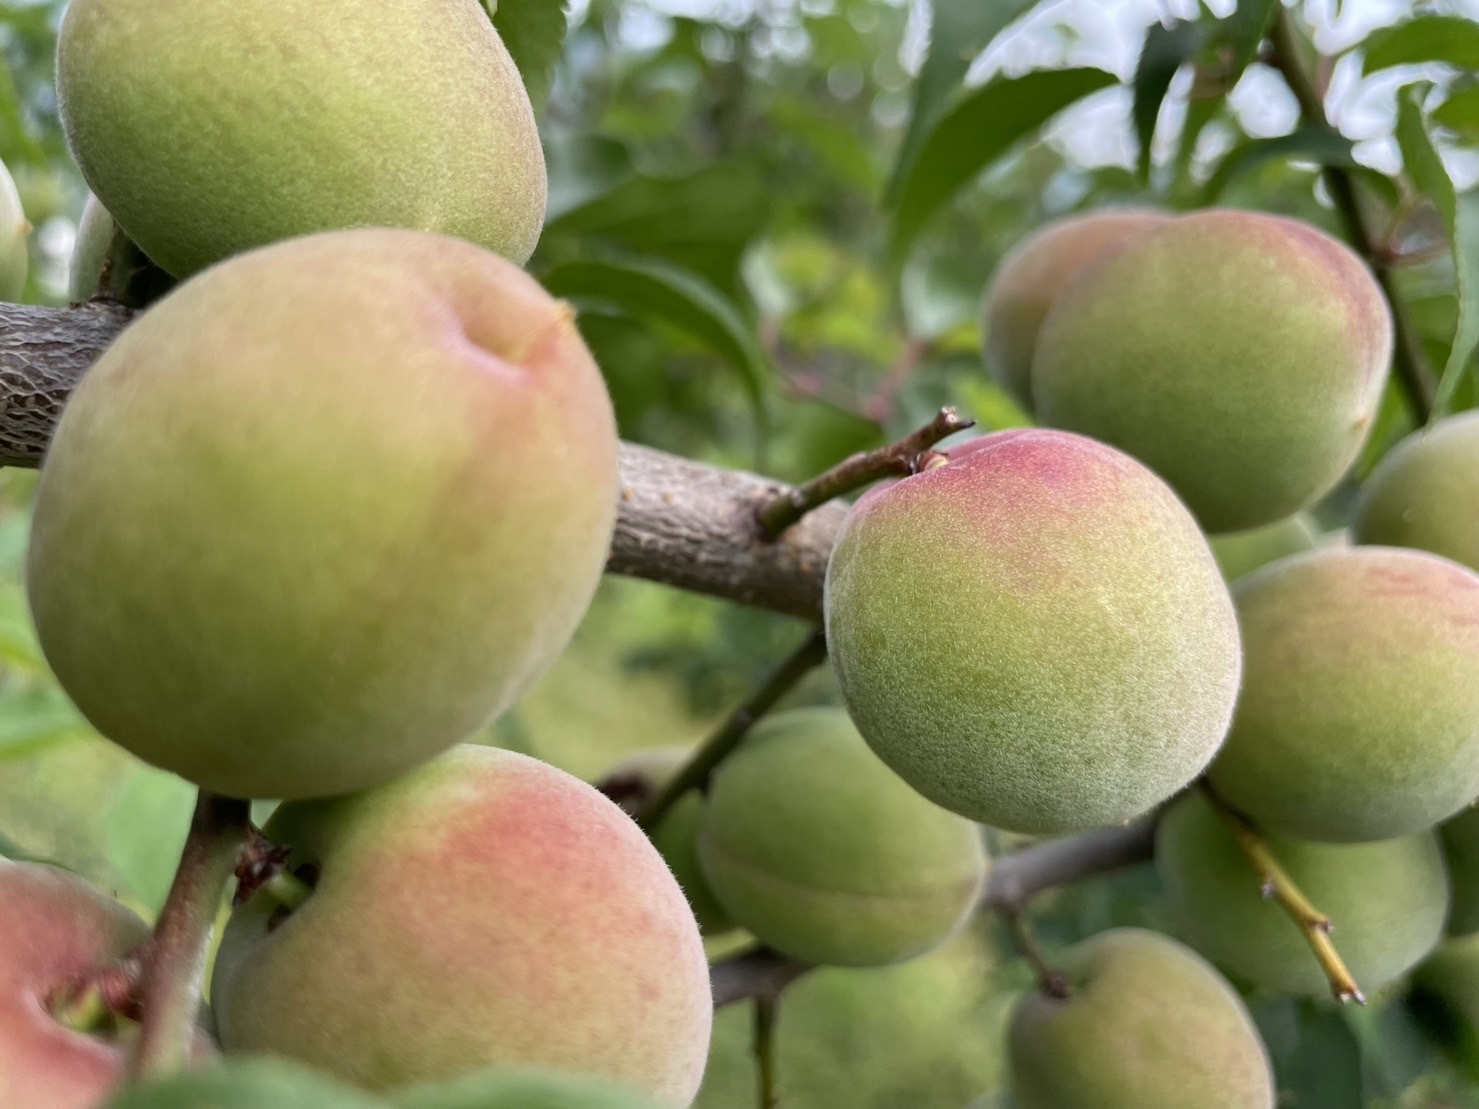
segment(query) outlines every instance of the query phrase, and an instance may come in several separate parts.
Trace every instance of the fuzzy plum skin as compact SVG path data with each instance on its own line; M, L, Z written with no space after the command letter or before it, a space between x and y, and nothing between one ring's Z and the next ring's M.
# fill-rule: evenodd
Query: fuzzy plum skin
M126 232L160 267L181 278L235 253L294 236L354 226L405 227L465 238L522 264L533 251L546 213L546 172L531 105L516 67L478 0L439 0L433 19L419 0L276 0L272 5L218 6L187 0L72 0L61 25L57 63L59 105L70 147L89 184Z
M1100 933L1072 948L1054 964L1066 974L1072 994L1064 1000L1033 990L1023 996L1014 1010L1007 1043L1015 1109L1252 1109L1273 1109L1276 1094L1267 1052L1247 1010L1233 988L1196 953L1167 937L1139 929L1123 928Z
M1103 251L1113 248L1137 232L1166 221L1168 215L1148 209L1103 210L1067 217L1039 228L1009 251L998 265L983 302L984 359L993 377L1025 406L1031 407L1031 364L1039 328L1054 299L1083 266Z
M711 890L733 919L765 943L794 958L827 965L877 966L911 959L944 943L963 925L973 909L985 875L986 863L979 828L930 802L893 773L868 747L844 711L832 707L791 710L763 720L715 773L698 828L698 858Z
M1042 423L1088 434L1132 454L1171 483L1209 533L1243 530L1290 515L1330 490L1353 461L1373 421L1387 376L1392 343L1389 309L1371 273L1352 251L1321 231L1298 221L1260 213L1212 209L1179 217L1139 235L1089 263L1054 302L1041 327L1031 373L1033 398Z
M974 820L1017 831L1053 833L1108 825L1136 817L1186 784L1209 762L1226 732L1240 676L1239 639L1228 589L1195 522L1165 484L1133 459L1105 445L1062 431L1026 430L991 434L950 452L949 463L868 493L854 506L833 553L825 581L824 606L829 649L850 715L878 755L925 796Z
M1203 796L1193 792L1163 812L1157 831L1156 864L1182 939L1229 974L1273 991L1328 998L1331 988L1303 937L1278 904L1262 896L1258 877L1227 826ZM1328 844L1303 841L1262 831L1269 848L1298 888L1333 922L1338 950L1361 989L1369 994L1396 980L1421 961L1442 938L1451 885L1433 832L1362 844Z
M461 746L393 783L351 797L283 805L265 827L269 838L292 847L289 865L317 867L317 886L306 903L269 929L275 906L259 897L234 914L222 940L211 995L222 1041L228 1050L286 1054L373 1090L453 1077L500 1063L536 1065L603 1077L685 1106L695 1094L705 1065L712 1015L708 968L696 923L681 890L649 841L622 810L590 786L535 759L494 748Z
M140 918L75 875L49 865L0 861L0 936L4 936L0 970L0 1104L10 1109L91 1109L125 1078L126 1062L125 1043L71 1030L48 1015L44 1000L52 990L128 953L149 937L149 929ZM195 1044L198 1058L215 1052L203 1032Z
M1479 571L1479 409L1446 418L1404 439L1385 456L1364 485L1353 519L1353 537L1356 543L1408 547L1434 552Z
M1244 644L1244 684L1228 739L1207 773L1221 795L1261 826L1298 838L1329 842L1385 840L1426 830L1467 806L1479 793L1479 575L1449 560L1422 552L1382 547L1324 548L1277 561L1240 580L1234 591Z
M617 501L618 441L607 389L564 306L508 261L458 240L408 231L360 230L309 236L240 256L187 282L135 321L89 372L65 408L40 478L28 564L29 596L41 644L62 685L99 731L137 755L220 794L291 799L348 792L382 782L465 738L517 697L559 655L588 606L606 561Z

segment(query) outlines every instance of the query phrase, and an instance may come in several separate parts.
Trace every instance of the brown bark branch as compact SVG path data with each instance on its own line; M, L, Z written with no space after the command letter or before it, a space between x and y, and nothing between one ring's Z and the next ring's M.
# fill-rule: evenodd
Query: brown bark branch
M775 542L766 540L755 517L757 505L788 488L767 478L692 461L624 442L621 455L621 500L607 570L819 622L825 564L848 508L832 503L810 513ZM129 320L132 313L121 306L99 303L61 309L0 303L0 465L38 467L68 393Z

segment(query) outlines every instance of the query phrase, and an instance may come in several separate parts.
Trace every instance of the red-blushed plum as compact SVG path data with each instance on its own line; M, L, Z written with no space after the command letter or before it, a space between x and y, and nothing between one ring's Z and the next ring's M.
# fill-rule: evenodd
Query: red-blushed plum
M1263 213L1210 209L1170 219L1092 260L1054 302L1042 324L1030 374L1035 409L1042 423L1091 435L1131 453L1171 483L1208 532L1243 530L1291 515L1331 489L1351 464L1375 416L1388 372L1392 343L1391 317L1384 296L1364 262L1340 241L1303 222Z
M1219 792L1263 828L1303 839L1337 842L1389 839L1429 829L1469 804L1479 792L1479 574L1439 556L1394 547L1324 548L1274 562L1240 580L1234 588L1244 647L1244 680L1232 728L1208 775Z
M610 397L566 307L510 262L459 240L419 232L368 229L306 236L236 257L186 282L133 322L86 375L61 416L38 486L28 560L28 591L41 645L62 686L99 731L140 757L220 794L288 799L337 794L378 784L452 746L509 705L560 654L588 606L606 561L617 501L618 444Z
M1167 214L1148 209L1107 209L1069 216L1040 227L1010 250L997 266L983 301L984 359L993 377L1025 406L1031 407L1030 373L1034 348L1041 323L1054 299L1089 260L1141 230L1165 221Z
M713 894L699 864L697 853L697 833L704 805L703 794L695 790L679 798L650 833L650 837L686 894L702 933L707 937L733 930L735 924ZM675 745L638 750L611 767L602 777L602 782L611 782L645 801L650 800L685 764L691 756L690 749Z
M1275 1088L1268 1055L1249 1014L1235 990L1196 953L1164 935L1126 927L1094 935L1052 961L1068 982L1069 996L1062 999L1034 989L1021 996L1013 1015L1007 1044L1014 1109L1263 1109L1275 1107Z
M930 802L904 782L871 751L843 709L811 708L784 712L759 722L737 752L716 769L698 824L698 858L711 891L733 920L766 944L797 959L828 965L875 966L908 960L942 944L964 924L975 905L987 867L979 829L969 821Z
M628 815L594 788L546 764L505 750L463 745L391 783L348 797L283 804L263 829L270 840L290 846L289 866L314 878L311 896L289 911L260 894L232 915L213 971L212 1000L220 1037L227 1052L263 1052L293 1057L358 1085L378 1089L448 1079L499 1064L543 1066L603 1078L685 1106L699 1088L713 1019L708 969L698 929L683 894L655 849Z
M71 0L61 24L57 55L57 99L68 144L88 184L134 242L163 269L181 278L236 253L294 236L357 226L399 227L441 233L474 242L521 264L528 259L541 232L546 206L546 170L532 107L518 70L479 0L439 0L432 20L420 0L275 0L271 5L215 5L186 0Z
M125 1079L128 1047L138 1027L119 1017L105 1022L106 1027L96 1032L75 1029L59 1021L52 1011L53 1002L90 975L132 951L149 938L149 929L138 916L71 873L50 865L0 860L0 1104L9 1109L92 1109ZM197 1036L194 1053L198 1060L214 1055L214 1048L203 1030Z
M1479 571L1479 409L1446 418L1401 440L1382 460L1365 483L1354 515L1353 536L1357 543L1407 547L1431 551Z
M1136 460L1108 446L1067 432L1035 429L993 433L949 452L948 462L865 494L848 517L827 569L824 600L828 646L849 713L879 757L925 796L974 820L1016 831L1054 833L1120 823L1151 809L1201 772L1224 738L1238 686L1241 658L1233 604L1213 556L1190 514L1165 484Z
M1330 997L1330 985L1303 936L1280 905L1261 894L1260 879L1224 821L1201 794L1193 792L1163 812L1157 828L1156 862L1180 938L1235 978L1278 992ZM1422 960L1440 942L1449 905L1450 884L1436 836L1430 830L1390 840L1353 844L1330 844L1297 840L1266 831L1261 834L1278 863L1304 895L1333 921L1337 949L1360 988L1368 995L1394 981Z

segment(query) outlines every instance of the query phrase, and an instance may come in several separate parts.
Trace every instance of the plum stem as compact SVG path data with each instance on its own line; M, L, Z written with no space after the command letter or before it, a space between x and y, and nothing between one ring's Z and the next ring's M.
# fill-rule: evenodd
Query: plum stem
M220 796L201 790L178 868L153 934L141 951L142 975L139 991L141 1029L130 1063L131 1078L170 1073L185 1066L196 1029L210 936L225 890L252 835L248 802Z
M1202 785L1205 795L1233 833L1240 848L1248 859L1258 877L1262 896L1267 900L1275 900L1300 929L1328 980L1333 994L1338 1001L1365 1004L1366 999L1329 937L1334 927L1329 917L1315 907L1283 868L1251 822L1219 796L1204 778Z
M823 473L799 486L774 491L757 505L756 518L763 534L770 539L774 539L812 510L838 497L887 477L912 475L924 468L936 454L930 448L948 436L976 425L974 421L960 417L954 408L945 407L927 424L898 441L872 451L855 454Z
M1352 174L1345 168L1328 165L1322 168L1322 175L1345 230L1345 237L1370 266L1392 314L1394 336L1393 367L1399 387L1420 424L1430 419L1437 386L1419 340L1397 288L1389 254L1383 247L1383 237L1376 233L1360 203ZM1322 127L1331 127L1321 90L1300 60L1290 9L1279 7L1270 31L1270 63L1282 76L1295 97L1304 121ZM1317 68L1324 61L1317 57Z
M777 1085L775 1059L776 1024L777 1010L781 998L777 995L757 995L753 1000L753 1051L756 1063L758 1103L759 1109L775 1109L780 1104Z
M1011 853L996 860L977 906L978 911L1019 912L1036 894L1151 861L1154 841L1154 822L1148 821L1133 825L1108 828L1039 843ZM710 984L716 1009L750 997L776 996L813 967L760 946L713 963Z
M779 665L759 688L721 724L718 729L694 751L693 755L653 798L639 810L636 819L642 830L650 832L679 799L690 790L705 788L711 774L737 747L752 726L807 674L826 659L827 651L824 634L819 630L811 633L799 647Z
M1025 911L1021 908L1004 907L997 910L998 914L1010 928L1015 946L1020 954L1033 970L1041 990L1053 998L1064 1000L1073 994L1066 975L1049 964L1037 943Z

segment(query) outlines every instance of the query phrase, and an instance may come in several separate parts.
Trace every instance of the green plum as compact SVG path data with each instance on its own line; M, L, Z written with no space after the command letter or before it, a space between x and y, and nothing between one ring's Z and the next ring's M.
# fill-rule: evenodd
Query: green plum
M1032 394L1041 423L1090 435L1133 454L1175 488L1208 532L1240 531L1277 520L1309 505L1333 487L1352 463L1374 419L1385 386L1392 346L1392 324L1386 300L1365 262L1339 241L1304 222L1263 213L1213 209L1183 215L1145 231L1091 261L1053 303L1042 323L1031 369Z
M532 108L515 65L479 0L439 0L432 19L420 0L278 0L270 5L211 5L188 0L71 0L60 27L56 73L58 105L69 145L89 185L132 240L163 269L180 278L249 248L312 232L369 225L438 232L473 242L523 264L541 232L546 205L546 171Z
M1226 533L1209 537L1209 545L1227 581L1234 582L1256 569L1278 559L1315 548L1319 537L1305 514L1296 514L1282 520L1245 531Z
M1261 834L1273 857L1312 904L1333 921L1335 945L1359 987L1368 994L1390 984L1422 960L1441 939L1449 905L1450 883L1435 834L1427 832L1372 843L1334 844L1303 841L1265 831ZM1328 998L1331 987L1300 930L1277 903L1262 896L1259 877L1227 825L1204 796L1192 792L1163 813L1157 829L1156 861L1181 938L1227 973L1270 990Z
M996 268L983 302L984 359L993 377L1026 407L1031 408L1030 372L1036 340L1043 319L1056 297L1085 264L1101 253L1116 246L1137 232L1165 221L1168 215L1148 209L1106 209L1064 217L1037 229L1006 254Z
M213 1067L194 1072L172 1074L128 1085L107 1103L102 1109L391 1109L393 1104L291 1060L271 1057L242 1057L225 1060Z
M1394 547L1325 548L1279 560L1238 581L1234 591L1244 646L1244 682L1230 734L1208 773L1218 792L1262 827L1302 839L1347 842L1390 839L1426 830L1459 811L1479 795L1479 574L1439 556Z
M814 963L850 966L880 965L910 959L943 943L962 925L976 903L986 867L980 833L971 823L923 798L879 760L841 709L815 708L789 711L763 720L715 773L700 819L697 855L712 892L734 921L778 951Z
M1479 409L1443 419L1401 441L1382 460L1365 483L1354 515L1355 542L1415 548L1437 553L1479 571Z
M508 261L457 239L411 231L368 229L311 235L239 256L189 281L135 320L86 375L66 406L42 467L28 557L28 591L41 645L61 684L97 729L134 754L216 792L243 797L296 798L344 793L386 780L452 746L509 705L562 651L591 600L606 561L617 502L618 443L609 395L566 307Z
M8 168L0 162L0 300L15 301L22 297L29 268L28 238L31 226L25 215L20 197Z
M1066 999L1035 990L1023 995L1013 1014L1008 1043L1013 1104L1024 1109L1274 1109L1275 1091L1268 1055L1249 1014L1235 990L1196 953L1157 933L1127 928L1100 933L1070 950L1053 964L1069 982Z

